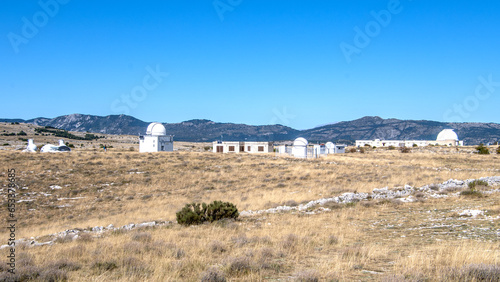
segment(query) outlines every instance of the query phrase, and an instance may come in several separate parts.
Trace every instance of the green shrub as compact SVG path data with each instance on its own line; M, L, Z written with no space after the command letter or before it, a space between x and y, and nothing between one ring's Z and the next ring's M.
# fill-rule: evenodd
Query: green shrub
M413 144L413 147L418 147L418 145L417 144Z
M231 218L235 219L239 216L239 212L234 204L227 202L215 201L207 205L206 203L194 203L188 204L178 212L176 213L177 223L184 225L200 224L206 221L212 222L223 219L227 218Z
M190 204L186 204L186 206L180 211L176 213L177 222L180 224L186 225L199 224L205 221L204 216L204 209L207 209L206 208L206 204L204 202L203 204L205 208L203 208L202 208L200 203L192 203Z
M476 149L478 154L490 154L489 149L487 147L486 148L482 142L480 145L475 148Z
M470 189L474 191L476 190L476 186L488 186L488 183L485 181L479 180L475 180L473 181L468 183L469 190Z
M218 201L214 201L214 202L208 205L206 211L206 219L211 222L219 220L226 218L237 218L239 215L238 211L235 205L231 203L227 202Z
M18 136L26 136L27 134L27 133L23 131L19 131L21 132L17 133Z
M499 154L500 154L500 146L498 147L497 148L496 153Z
M463 190L465 191L460 192L460 195L465 196L472 196L481 197L484 195L479 191L477 191L476 186L488 186L488 183L484 181L480 180L475 180L473 181L468 183L468 190Z
M394 150L395 148L396 147L391 145L387 148L390 150Z

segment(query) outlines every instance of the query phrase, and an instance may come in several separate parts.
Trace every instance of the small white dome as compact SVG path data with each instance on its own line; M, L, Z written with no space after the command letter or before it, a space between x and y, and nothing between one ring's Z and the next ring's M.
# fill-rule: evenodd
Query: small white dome
M328 142L325 144L326 148L333 148L334 146L335 145L331 142Z
M296 139L295 139L293 143L293 146L306 146L308 145L308 141L304 138L300 137Z
M160 123L158 123L154 122L149 125L147 129L146 134L149 135L157 136L166 135L166 130L164 126Z
M436 141L454 140L459 140L457 135L454 131L453 129L443 129L438 135Z
M55 146L51 144L47 144L43 146L40 151L43 153L48 152L53 152L57 151L58 146Z

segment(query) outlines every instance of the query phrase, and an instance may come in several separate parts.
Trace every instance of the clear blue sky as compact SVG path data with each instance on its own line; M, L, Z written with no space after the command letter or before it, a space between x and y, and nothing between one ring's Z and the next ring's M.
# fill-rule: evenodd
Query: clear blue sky
M222 122L246 123L256 125L278 123L300 129L373 115L389 118L458 121L500 122L500 1L427 1L423 0L379 1L264 1L260 0L154 1L110 1L52 0L30 1L4 0L0 12L0 118L54 117L74 113L101 115L126 113L146 121L176 122L201 118Z

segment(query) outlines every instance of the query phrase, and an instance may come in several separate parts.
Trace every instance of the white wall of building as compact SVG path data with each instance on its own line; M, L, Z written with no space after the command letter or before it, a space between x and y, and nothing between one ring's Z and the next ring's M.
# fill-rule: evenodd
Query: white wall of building
M173 151L173 137L171 136L156 136L146 135L144 136L140 136L139 145L139 152L154 152L169 151Z
M378 147L387 147L391 146L398 147L412 147L416 145L420 147L431 145L450 146L462 146L464 145L463 141L459 141L458 136L453 129L443 129L437 136L436 141L424 140L381 140L377 139L373 140L356 140L356 147L361 147L367 145Z
M213 141L213 152L216 153L267 153L272 152L273 147L270 142L254 142L248 141L250 142L226 141L222 142L218 141Z

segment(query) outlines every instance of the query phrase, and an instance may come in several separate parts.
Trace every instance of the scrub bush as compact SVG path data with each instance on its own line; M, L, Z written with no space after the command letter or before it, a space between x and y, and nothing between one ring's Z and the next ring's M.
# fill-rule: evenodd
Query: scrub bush
M194 203L188 204L178 212L176 213L177 223L184 225L200 224L206 221L212 222L217 221L222 219L231 218L235 219L239 216L239 212L234 204L227 202L215 201L207 205L206 203Z
M490 153L488 148L484 146L485 145L481 143L480 145L475 148L476 149L478 154L490 154Z

